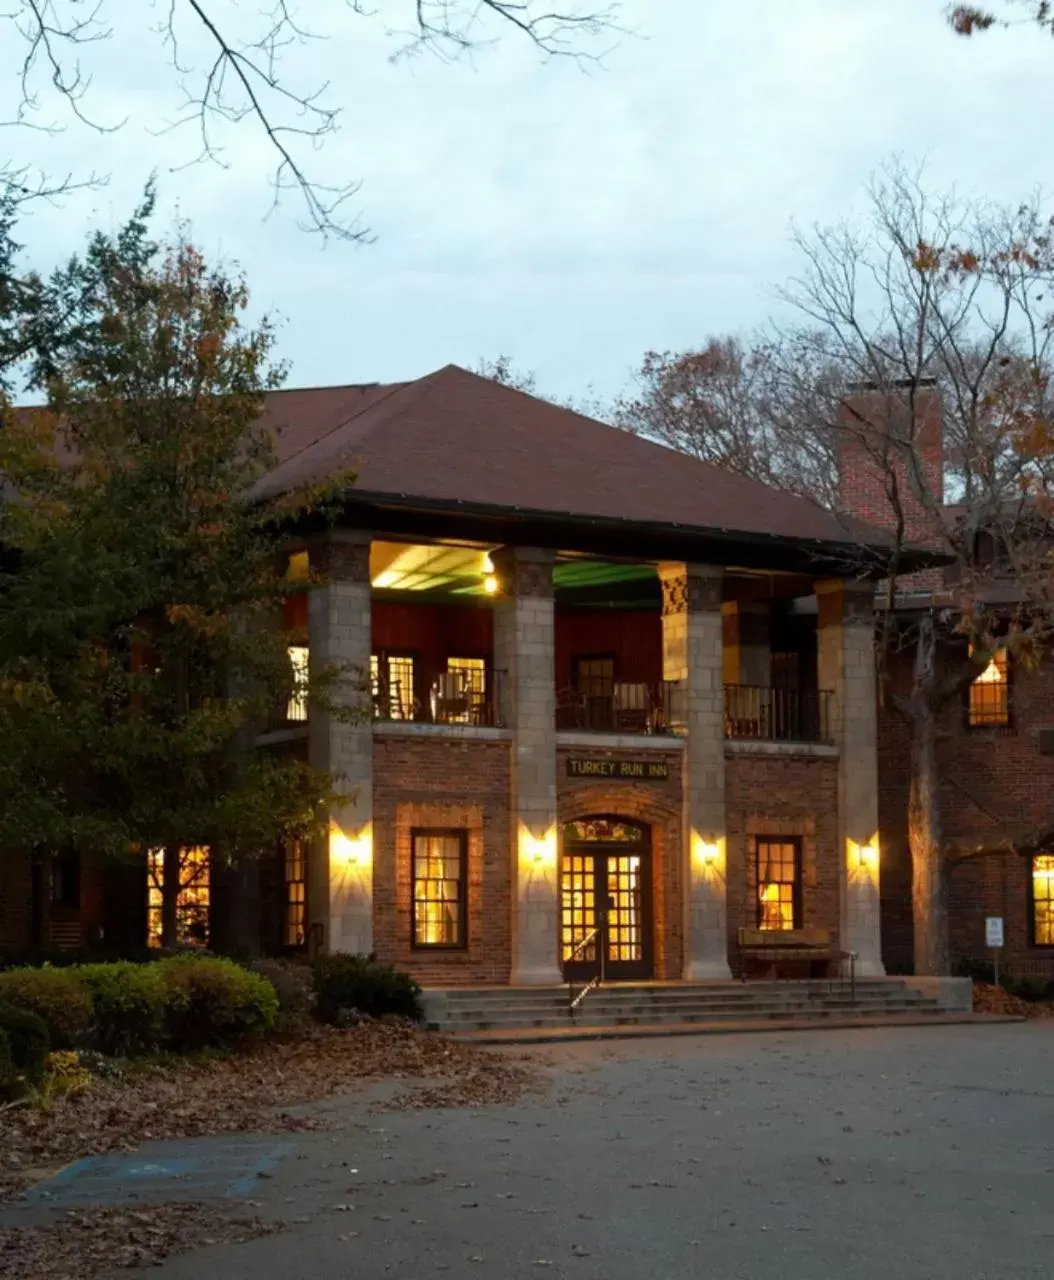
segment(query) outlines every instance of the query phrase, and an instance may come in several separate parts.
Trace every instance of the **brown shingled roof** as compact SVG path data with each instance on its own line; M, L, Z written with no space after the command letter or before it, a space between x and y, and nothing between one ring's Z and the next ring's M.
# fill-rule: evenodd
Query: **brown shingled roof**
M411 383L285 391L270 396L264 419L275 433L280 463L257 484L258 497L275 496L349 468L357 472L357 492L575 517L610 519L803 540L845 543L853 539L846 521L811 503L450 365ZM866 541L879 544L886 540L879 531L867 529Z

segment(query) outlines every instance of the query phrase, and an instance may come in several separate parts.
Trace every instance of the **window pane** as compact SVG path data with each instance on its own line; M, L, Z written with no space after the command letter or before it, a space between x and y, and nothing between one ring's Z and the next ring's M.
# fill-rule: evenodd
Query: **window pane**
M759 838L756 842L757 868L757 920L759 929L790 930L795 928L798 915L798 896L799 846L797 841Z
M300 947L304 945L306 934L306 863L304 847L300 841L294 841L287 846L285 854L285 915L284 944L289 947Z
M289 646L288 654L293 676L293 689L286 710L286 719L290 721L302 722L307 720L307 691L309 660L309 649L305 646Z
M1054 855L1045 854L1034 856L1032 862L1032 883L1034 939L1036 945L1054 945Z
M1008 663L1006 650L1000 650L995 653L983 671L974 679L969 689L969 722L971 726L996 725L1009 725L1009 708Z
M448 657L446 672L439 677L436 684L434 713L437 722L454 723L472 723L486 701L486 661L482 658Z
M209 927L211 863L208 847L194 847L180 850L178 860L178 886L176 892L175 913L176 943L204 946L208 943ZM148 946L162 946L165 887L165 855L163 849L151 849L148 854L147 910L148 924Z
M462 900L465 889L464 880L465 846L463 838L458 835L417 833L413 839L413 899L414 943L418 946L464 946Z

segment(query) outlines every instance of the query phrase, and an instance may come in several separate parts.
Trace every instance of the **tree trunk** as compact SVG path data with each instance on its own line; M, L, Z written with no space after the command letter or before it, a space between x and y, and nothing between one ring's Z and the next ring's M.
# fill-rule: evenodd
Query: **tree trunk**
M916 654L914 687L910 711L911 743L911 774L908 810L908 834L913 873L912 882L914 965L916 974L942 976L950 973L950 956L937 753L937 716L931 696L936 680L936 639L932 619L927 619L921 624Z
M181 860L179 846L169 846L164 849L163 862L162 895L162 935L161 942L163 950L171 950L177 945L177 908L181 879Z

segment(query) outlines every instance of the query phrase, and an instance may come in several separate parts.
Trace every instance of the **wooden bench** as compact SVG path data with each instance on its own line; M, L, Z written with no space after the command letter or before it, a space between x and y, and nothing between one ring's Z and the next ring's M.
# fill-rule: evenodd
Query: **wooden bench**
M789 969L795 976L813 977L830 975L832 967L849 955L833 945L830 930L823 928L780 930L766 930L754 928L739 928L738 941L745 979L750 971L765 970L763 977L772 979L787 975ZM821 965L824 971L818 974L815 970Z

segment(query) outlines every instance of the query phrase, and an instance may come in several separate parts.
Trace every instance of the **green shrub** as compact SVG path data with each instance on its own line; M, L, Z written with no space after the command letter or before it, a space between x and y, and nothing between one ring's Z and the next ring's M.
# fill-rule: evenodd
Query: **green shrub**
M1018 977L1010 974L1002 976L1000 985L1010 994L1028 1002L1039 1002L1047 996L1049 983L1046 979L1033 976Z
M42 1018L30 1011L7 1003L0 1003L0 1032L4 1037L11 1062L14 1068L32 1082L39 1081L43 1076L50 1045L48 1030ZM3 1076L3 1064L0 1060L0 1076Z
M37 1014L45 1023L53 1048L74 1047L85 1039L91 1028L93 1013L92 994L75 969L34 969L22 968L0 973L0 1000Z
M273 985L264 978L227 959L209 957L181 956L159 961L154 967L165 985L165 1035L169 1046L176 1050L230 1046L267 1031L274 1026L278 1011L278 999Z
M354 1010L369 1016L378 1017L391 1014L418 1020L423 1016L419 987L409 975L377 962L373 955L330 954L318 957L314 964L315 1014L322 1022L338 1023L345 1012Z
M288 1034L301 1030L309 1022L314 1000L312 985L312 971L306 960L265 958L252 960L248 966L249 970L268 980L275 989L278 1000L278 1014L276 1030Z
M151 1052L158 1048L162 1039L166 999L166 985L156 965L140 965L128 961L115 963L86 965L74 970L92 994L93 1016L89 1040L92 1047L105 1054L125 1056Z

